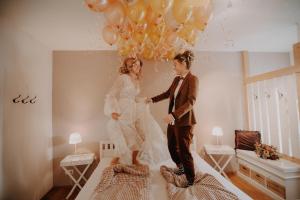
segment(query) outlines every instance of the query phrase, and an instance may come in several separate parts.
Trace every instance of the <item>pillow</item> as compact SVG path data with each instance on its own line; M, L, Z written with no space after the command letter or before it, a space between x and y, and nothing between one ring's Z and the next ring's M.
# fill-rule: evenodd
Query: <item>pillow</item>
M255 149L255 143L261 143L261 135L259 131L255 131L239 130L235 130L235 149L239 149L246 150L254 151Z

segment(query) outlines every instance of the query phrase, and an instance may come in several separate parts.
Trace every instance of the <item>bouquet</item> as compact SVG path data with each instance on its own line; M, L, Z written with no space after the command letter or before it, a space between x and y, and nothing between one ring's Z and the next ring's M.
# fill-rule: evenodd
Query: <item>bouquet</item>
M268 145L259 143L256 143L255 146L255 151L258 157L265 159L277 160L279 159L279 155L277 151L277 148L271 145L272 146Z

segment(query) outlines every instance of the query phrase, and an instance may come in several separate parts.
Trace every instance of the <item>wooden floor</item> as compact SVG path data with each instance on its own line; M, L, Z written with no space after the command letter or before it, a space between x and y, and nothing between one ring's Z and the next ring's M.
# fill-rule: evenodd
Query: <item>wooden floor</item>
M255 200L271 200L273 199L266 194L254 187L245 181L241 178L236 175L237 174L232 173L230 174L229 172L228 176L234 185L235 185L247 194L252 198Z
M229 177L234 185L235 185L251 197L255 200L272 200L272 198L268 196L264 193L252 186L248 183L236 175L232 173L233 174L228 174ZM55 187L42 198L42 200L61 200L65 199L71 188L71 186L69 187ZM76 190L73 194L69 199L70 200L74 200L79 191L80 190Z
M70 191L72 187L73 186L66 186L62 187L55 187L50 190L41 200L64 200L66 196L67 196ZM71 196L68 200L74 200L79 192L79 189L75 189L75 190Z

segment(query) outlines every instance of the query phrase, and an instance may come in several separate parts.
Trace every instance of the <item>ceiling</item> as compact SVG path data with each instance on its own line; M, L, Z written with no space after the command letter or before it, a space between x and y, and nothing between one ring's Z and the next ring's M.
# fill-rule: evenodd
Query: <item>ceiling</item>
M199 34L199 41L193 50L222 51L238 51L243 50L273 52L290 51L293 44L299 41L300 30L298 24L300 24L300 0L213 0L214 9L212 17L205 31ZM82 0L0 0L0 17L1 21L18 31L31 36L53 50L86 50L115 49L104 42L101 36L101 30L104 24L104 18L102 14L98 14L90 11L86 8Z

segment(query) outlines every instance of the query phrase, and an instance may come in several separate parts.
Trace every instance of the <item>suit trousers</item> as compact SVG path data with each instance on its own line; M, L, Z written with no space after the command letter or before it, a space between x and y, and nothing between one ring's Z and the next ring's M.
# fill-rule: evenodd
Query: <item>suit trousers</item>
M167 132L168 144L168 148L172 159L176 164L178 166L182 164L184 169L185 174L188 181L193 182L194 182L195 175L194 164L192 155L190 151L190 145L192 142L193 135L192 130L193 132L193 126L179 126L175 125L168 125Z

